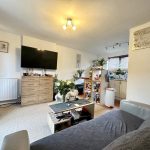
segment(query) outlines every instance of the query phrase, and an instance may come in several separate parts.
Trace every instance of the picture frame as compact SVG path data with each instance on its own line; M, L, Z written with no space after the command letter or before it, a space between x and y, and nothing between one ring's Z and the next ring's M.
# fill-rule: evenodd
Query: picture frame
M134 32L133 35L133 39L132 50L136 50L145 49L150 47L150 27L145 27L147 28L144 28Z
M81 64L81 54L77 54L76 57L76 67L79 68L80 68Z
M0 41L0 52L8 53L9 43L4 41Z

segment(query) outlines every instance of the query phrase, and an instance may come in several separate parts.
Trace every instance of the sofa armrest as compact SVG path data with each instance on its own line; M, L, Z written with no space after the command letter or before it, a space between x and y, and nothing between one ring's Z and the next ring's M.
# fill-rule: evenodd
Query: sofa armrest
M127 112L132 114L144 120L145 120L149 118L150 118L150 105L145 104L137 102L125 100L122 100L120 104L120 109Z
M6 136L5 136L3 141L1 150L30 150L30 147L28 134L26 130L21 130L23 131L20 131L10 134Z

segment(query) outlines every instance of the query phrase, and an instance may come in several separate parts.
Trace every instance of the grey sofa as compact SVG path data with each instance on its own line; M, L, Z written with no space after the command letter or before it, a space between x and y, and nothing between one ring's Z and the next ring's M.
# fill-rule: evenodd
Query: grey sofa
M148 105L143 104L135 102L124 100L121 101L120 109L118 110L113 110L99 117L89 121L71 127L49 136L39 140L33 143L29 144L29 141L27 131L22 131L8 135L4 138L4 143L2 146L2 150L30 150L28 149L35 150L100 150L107 147L107 144L109 147L109 144L117 139L122 136L133 131L137 131L138 129L144 121L145 120L149 120L150 116L150 106ZM149 144L145 144L145 146L150 146ZM146 135L146 138L150 136L150 135ZM149 127L148 129L145 131L149 131ZM111 149L110 146L108 149L112 150ZM141 131L142 133L143 135L143 131ZM150 140L150 138L147 139ZM111 147L113 147L112 144Z

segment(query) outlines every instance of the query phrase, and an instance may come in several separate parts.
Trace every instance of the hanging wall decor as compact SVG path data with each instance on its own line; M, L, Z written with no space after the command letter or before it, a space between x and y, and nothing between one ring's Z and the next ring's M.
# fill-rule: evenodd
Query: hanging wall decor
M76 57L76 67L79 68L81 67L81 54L77 54Z
M149 27L142 29L134 32L133 35L133 41L132 50L135 50L149 48L150 46L150 27Z
M8 53L8 49L9 43L8 42L0 41L0 52L3 52Z

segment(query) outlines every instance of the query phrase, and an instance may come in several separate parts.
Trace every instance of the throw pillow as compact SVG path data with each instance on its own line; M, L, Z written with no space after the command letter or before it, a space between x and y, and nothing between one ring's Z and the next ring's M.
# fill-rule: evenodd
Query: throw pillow
M150 128L144 128L136 130L135 130L124 135L115 140L104 148L103 150L150 150Z
M142 128L150 127L150 118L146 120L140 125L139 129L144 129Z

